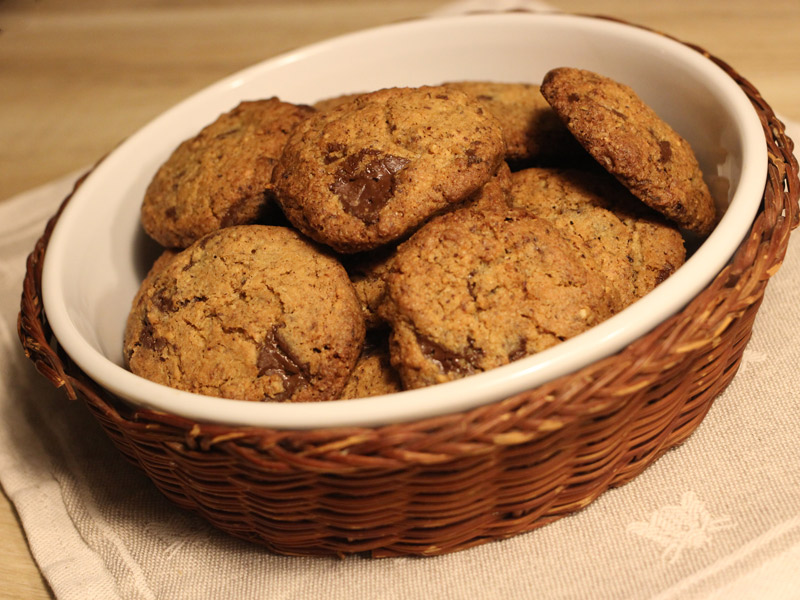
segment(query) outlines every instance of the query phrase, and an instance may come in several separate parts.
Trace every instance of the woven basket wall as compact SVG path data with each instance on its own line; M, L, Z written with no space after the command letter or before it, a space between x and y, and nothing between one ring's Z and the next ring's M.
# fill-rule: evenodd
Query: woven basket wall
M713 401L735 375L768 281L780 266L791 232L798 224L798 166L784 128L757 90L725 63L694 47L723 68L750 98L762 122L769 154L768 175L762 205L752 228L727 267L686 308L617 354L542 386L471 411L397 425L294 431L199 424L178 416L129 408L92 381L71 362L52 334L41 301L41 270L50 235L61 211L52 218L28 260L18 324L20 341L39 371L71 399L82 398L121 452L145 471L162 493L177 505L195 512L228 533L263 545L274 552L297 555L362 553L373 556L444 554L531 530L587 505L606 489L629 481L671 447L684 441L703 419Z

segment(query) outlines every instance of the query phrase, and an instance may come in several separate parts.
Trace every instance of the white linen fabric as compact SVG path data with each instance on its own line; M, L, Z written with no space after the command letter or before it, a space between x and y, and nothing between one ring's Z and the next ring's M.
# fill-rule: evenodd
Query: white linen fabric
M677 599L800 598L800 404L797 399L800 330L796 297L800 288L800 241L795 233L782 268L770 282L738 374L694 434L627 485L607 492L584 510L530 533L442 557L381 559L281 557L232 538L169 503L141 473L123 459L81 402L71 402L37 373L22 352L15 329L26 259L46 222L72 187L76 174L0 203L0 347L6 360L0 361L0 483L18 513L36 561L57 599L203 599L207 598L334 599L471 599L508 598ZM446 10L481 9L487 2L462 2ZM504 9L539 3L492 3ZM800 139L800 128L791 124L793 139Z

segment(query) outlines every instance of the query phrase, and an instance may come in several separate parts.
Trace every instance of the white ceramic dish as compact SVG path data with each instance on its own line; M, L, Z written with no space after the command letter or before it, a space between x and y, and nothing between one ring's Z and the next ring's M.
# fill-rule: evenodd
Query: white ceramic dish
M43 303L54 333L70 357L100 385L129 402L204 422L297 429L351 425L371 426L407 421L468 409L506 397L572 371L619 350L680 309L722 269L750 227L763 193L767 160L764 136L757 114L735 82L711 61L684 45L657 34L612 21L571 15L507 13L425 19L373 29L329 40L266 61L227 78L176 105L121 144L87 178L63 212L48 244L43 273ZM494 370L446 384L387 396L312 404L250 403L189 394L141 379L122 367L122 334L131 300L152 256L152 247L139 226L139 210L144 191L157 167L178 143L242 100L277 96L286 101L307 103L339 94L392 86L432 84L459 79L539 82L546 71L559 65L592 69L632 86L642 98L692 144L717 202L726 213L713 233L675 274L644 298L602 324L551 349Z

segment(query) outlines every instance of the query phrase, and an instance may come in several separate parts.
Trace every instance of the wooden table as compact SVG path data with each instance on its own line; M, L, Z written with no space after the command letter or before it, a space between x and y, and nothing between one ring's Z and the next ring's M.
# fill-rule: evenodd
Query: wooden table
M421 15L449 3L441 0L228 0L72 0L68 3L55 0L4 0L0 8L0 201L91 164L123 139L177 101L232 72L283 51L341 33ZM659 30L697 44L728 62L758 88L778 114L800 122L800 4L795 0L773 0L769 3L746 0L705 0L631 3L621 0L550 0L551 5L568 12L610 15ZM15 514L4 495L0 500L0 598L52 598L32 559Z

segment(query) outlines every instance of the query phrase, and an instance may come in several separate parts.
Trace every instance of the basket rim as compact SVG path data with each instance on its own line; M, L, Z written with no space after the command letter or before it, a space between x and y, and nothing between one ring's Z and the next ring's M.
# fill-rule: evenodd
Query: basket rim
M284 430L260 426L201 424L190 419L153 410L122 407L102 388L83 373L58 346L58 341L43 334L48 326L46 316L39 300L41 293L41 270L50 236L59 216L73 194L68 196L48 224L29 259L19 321L19 332L24 347L45 376L66 389L69 397L75 397L77 389L93 403L119 413L119 418L159 423L196 432L202 431L211 436L250 438L257 432L304 432L312 435L315 431L373 431L389 430L400 425L412 429L436 428L438 423L475 419L499 406L509 410L534 398L545 398L571 380L588 381L607 381L603 373L620 361L620 356L644 354L656 355L666 348L674 357L712 345L730 318L723 315L716 324L698 323L700 315L707 315L712 304L732 304L743 299L717 298L721 290L735 290L744 274L758 272L756 278L765 284L779 266L791 232L798 224L797 195L797 163L792 153L792 141L786 136L783 125L757 91L727 64L695 45L680 42L710 59L735 80L753 104L761 121L768 147L768 177L761 208L746 237L728 264L700 294L683 310L613 355L530 390L469 410L396 424L369 426L330 427L298 430ZM671 348L657 342L668 333ZM627 24L619 19L597 15L585 15ZM783 200L783 205L767 202L770 191L773 199ZM706 337L692 335L704 332ZM81 178L72 193L81 185Z

